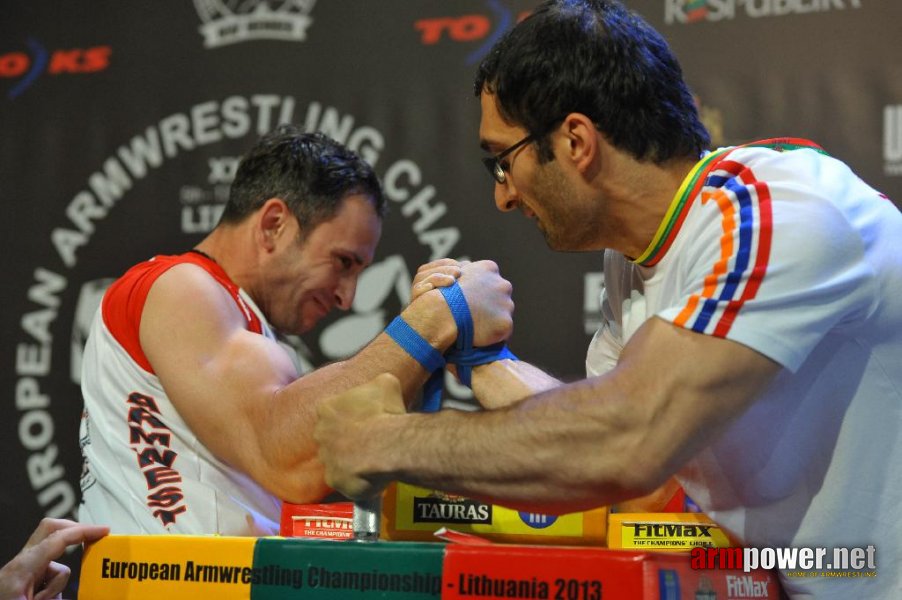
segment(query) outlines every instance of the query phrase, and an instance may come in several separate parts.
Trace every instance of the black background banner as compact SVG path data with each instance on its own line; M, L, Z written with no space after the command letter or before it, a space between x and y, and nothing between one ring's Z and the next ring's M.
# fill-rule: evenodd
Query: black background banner
M375 265L362 277L352 311L336 315L296 343L311 366L351 354L379 331L408 299L410 279L419 264L441 256L496 260L515 288L516 330L510 346L519 355L567 380L582 376L585 349L597 320L601 254L554 254L529 220L495 210L491 181L478 161L478 102L471 89L476 66L495 40L535 4L525 0L294 0L204 0L151 3L75 0L63 1L6 2L0 22L0 178L4 287L0 342L2 481L0 492L0 564L13 555L42 516L72 517L77 507L80 466L77 430L81 406L78 369L86 327L106 285L130 265L155 254L181 252L198 242L215 224L239 155L276 124L290 121L333 135L371 162L384 183L391 208ZM680 58L716 146L775 136L807 137L817 142L898 203L902 196L902 3L866 0L637 0L628 3L664 34ZM449 395L465 399L466 391L451 385Z

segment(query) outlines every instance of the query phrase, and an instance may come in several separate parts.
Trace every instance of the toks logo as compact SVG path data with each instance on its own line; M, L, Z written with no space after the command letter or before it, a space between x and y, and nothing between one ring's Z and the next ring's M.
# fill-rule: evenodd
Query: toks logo
M305 41L306 32L313 20L308 16L317 0L194 0L195 7L203 23L199 29L204 38L204 47L211 48L252 40L267 39L289 41Z
M514 22L514 17L511 11L504 7L496 0L488 0L487 5L496 21L494 31L492 27L492 20L489 16L482 14L474 14L428 18L417 20L414 24L414 28L421 33L420 41L424 45L435 45L445 40L459 43L463 43L486 40L466 58L466 65L474 64L483 58L493 45ZM517 21L521 20L529 14L528 10L517 15Z
M861 8L861 0L665 0L665 21L668 25L694 23L702 21L714 22L735 19L740 7L749 18L774 17L845 9L850 8L856 9Z
M16 81L7 94L8 99L13 99L19 96L41 76L45 74L50 76L88 74L104 70L108 67L111 50L110 46L97 46L86 48L79 48L48 50L39 41L29 37L26 41L27 51L13 51L0 55L0 78Z

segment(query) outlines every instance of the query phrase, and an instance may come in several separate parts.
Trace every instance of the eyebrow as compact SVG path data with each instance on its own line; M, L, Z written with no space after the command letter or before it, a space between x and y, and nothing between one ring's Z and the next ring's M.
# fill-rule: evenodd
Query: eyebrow
M493 145L497 146L498 144L485 139L481 139L479 145L479 146L484 152L492 154L496 153L492 149Z
M352 251L341 249L339 249L334 252L334 254L351 258L353 262L359 265L365 265L364 259L359 255Z

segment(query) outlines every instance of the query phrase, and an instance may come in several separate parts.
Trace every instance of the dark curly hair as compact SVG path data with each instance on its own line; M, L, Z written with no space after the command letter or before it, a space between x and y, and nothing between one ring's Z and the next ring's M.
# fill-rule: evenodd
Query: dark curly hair
M262 138L241 160L230 189L230 196L221 218L221 223L235 223L241 221L264 204L267 199L278 197L285 201L303 229L308 231L335 216L344 198L351 194L362 194L368 197L380 218L386 213L386 204L380 183L371 166L355 153L322 133L305 133L297 126L283 125Z
M546 135L569 113L578 112L588 116L613 145L638 159L661 163L673 158L696 158L710 145L710 137L699 118L694 100L683 78L681 67L663 37L639 16L612 0L547 0L502 38L480 65L475 81L476 96L486 91L496 96L500 113L508 121L519 124L540 138L538 147L541 160L550 160L551 152Z

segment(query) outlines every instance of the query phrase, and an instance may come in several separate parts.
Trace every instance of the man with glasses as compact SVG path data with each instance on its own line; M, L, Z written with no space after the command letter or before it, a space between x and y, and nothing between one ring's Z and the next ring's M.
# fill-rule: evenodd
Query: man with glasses
M497 183L502 185L506 183L506 173L509 169L509 161L505 159L518 149L528 143L533 142L537 137L532 134L528 135L496 155L482 158L483 163Z
M79 513L80 521L109 525L112 533L151 533L273 535L279 531L280 500L298 503L316 502L328 493L312 434L317 402L382 373L393 373L411 402L430 374L386 330L354 356L302 376L276 333L299 334L309 330L332 309L349 310L361 271L373 261L386 202L373 169L353 153L327 137L284 126L262 139L240 162L220 224L194 249L176 256L157 256L132 268L108 289L92 326L84 356L83 391L85 405L80 432L85 468L81 479L83 500ZM470 303L474 343L482 347L504 341L511 331L510 285L488 261L464 265L445 259L421 267L414 279L413 302L401 312L404 324L441 351L454 344L458 330L443 296L432 287L456 281Z
M352 497L370 497L393 479L538 512L560 513L615 503L650 492L674 474L701 508L746 546L876 548L877 577L785 577L782 582L790 596L801 598L886 598L902 596L900 553L902 480L902 219L895 205L812 142L787 137L707 152L709 141L675 58L659 33L615 1L549 0L500 40L479 68L475 87L483 109L479 133L499 210L518 211L535 220L552 250L604 252L603 322L587 353L587 379L565 386L519 362L504 361L474 369L474 391L479 399L496 405L526 396L509 407L478 413L403 414L397 382L387 375L321 405L316 433L329 483Z

